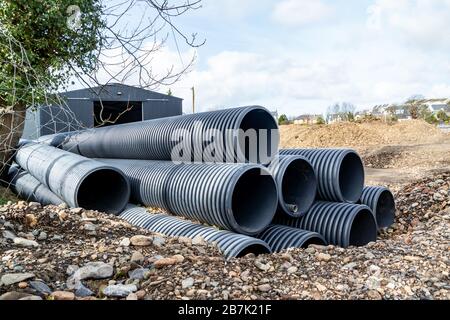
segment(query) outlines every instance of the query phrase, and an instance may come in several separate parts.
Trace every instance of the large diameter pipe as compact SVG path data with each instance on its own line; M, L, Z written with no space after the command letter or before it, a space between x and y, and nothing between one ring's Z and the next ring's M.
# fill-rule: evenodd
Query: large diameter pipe
M281 155L274 158L273 162L267 168L273 175L278 187L278 206L277 215L287 215L291 217L301 217L306 213L313 203L315 199L317 191L317 179L313 168L307 159L301 156L285 156Z
M9 170L7 178L9 185L14 193L20 198L24 199L28 201L32 201L40 203L45 206L46 205L59 205L65 202L44 185L31 175L27 172L14 165Z
M303 156L308 159L314 168L318 182L318 193L319 199L329 201L355 203L359 201L364 184L364 168L363 163L360 157L354 150L348 149L282 149L279 154L286 155L298 155Z
M166 199L167 191L167 185L170 179L174 178L174 174L178 169L181 164L177 164L169 161L126 160L122 159L96 159L99 161L117 168L123 172L129 180L130 186L130 195L132 203L138 203L163 209L167 211L171 211Z
M131 184L131 198L140 203L147 206L159 207L174 215L182 216L239 233L250 235L258 234L270 224L276 212L278 200L276 183L268 171L262 166L254 164L210 164L202 163L178 164L168 161L152 161L108 159L98 159L105 163L116 167L124 172Z
M355 246L363 246L372 241L376 241L377 229L375 218L370 208L364 205L316 201L305 216L300 218L276 218L274 223L316 232L322 235L328 243L342 247Z
M370 207L376 219L378 229L386 228L393 224L395 219L395 212L396 210L394 197L390 190L384 187L365 187L362 193L360 203L361 203Z
M286 226L273 224L275 225L271 225L260 234L256 237L267 243L273 252L279 252L285 249L292 248L307 248L311 244L326 245L326 240L319 233Z
M144 208L140 208L130 204L120 215L120 217L132 224L146 229L150 231L160 233L169 236L190 238L201 237L207 242L212 243L216 243L218 248L227 258L240 257L250 253L258 254L271 253L270 247L262 240L224 230L219 230L212 227L196 224L190 221L167 215L161 214L150 214Z
M277 153L279 141L279 135L277 123L271 114L265 108L258 106L250 106L207 112L150 120L87 130L66 136L61 148L92 158L105 158L159 160L178 160L188 162L248 162L268 164ZM52 141L60 142L58 137Z
M67 203L70 207L82 207L86 209L96 210L114 214L120 213L128 203L130 192L128 180L120 170L114 167L106 165L100 162L77 155L49 146L36 143L28 143L19 149L16 154L15 159L16 163L48 188Z

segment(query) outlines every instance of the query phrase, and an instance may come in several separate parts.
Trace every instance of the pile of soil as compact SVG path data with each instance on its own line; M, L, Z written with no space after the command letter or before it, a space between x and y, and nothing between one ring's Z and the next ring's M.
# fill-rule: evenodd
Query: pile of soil
M327 125L288 125L280 126L281 136L281 148L322 147L350 147L359 149L370 146L387 145L402 145L419 144L438 143L444 139L449 139L450 135L443 132L434 126L420 120L414 120L389 124L381 122L366 122L362 123L346 122Z

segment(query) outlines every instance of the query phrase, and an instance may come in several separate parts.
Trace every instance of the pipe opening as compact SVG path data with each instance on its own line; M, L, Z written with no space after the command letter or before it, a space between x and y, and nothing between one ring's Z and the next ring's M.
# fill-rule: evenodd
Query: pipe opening
M237 258L242 257L250 253L252 253L256 255L263 254L267 254L271 253L269 249L265 246L261 244L252 244L245 247L240 251L236 254L236 256Z
M129 198L129 186L125 177L119 172L109 168L107 169L100 169L90 173L81 183L78 189L77 196L77 202L78 206L89 210L97 210L103 212L114 214L119 214L124 209L128 202Z
M239 178L235 185L232 198L232 214L234 219L245 234L256 234L264 230L271 222L274 216L276 209L278 200L276 184L271 175L261 173L261 168L252 168L243 173Z
M280 199L282 205L287 213L293 216L297 216L304 213L309 210L315 199L317 188L317 180L313 169L309 163L302 159L296 159L290 163L283 174Z
M352 222L350 233L349 244L351 246L363 246L371 242L376 240L377 230L376 223L371 211L367 209L363 209L358 212L354 218Z
M391 192L385 189L380 195L377 202L376 211L376 217L378 228L384 228L388 227L394 223L395 217L395 201L393 196Z
M279 138L278 126L273 116L264 109L257 108L248 112L243 118L239 126L239 147L241 154L245 156L245 161L257 163L261 163L268 164L278 151ZM255 129L256 141L251 134L252 130L248 129ZM266 134L262 133L261 130L267 130Z
M351 152L346 154L342 160L339 172L339 187L342 195L344 199L350 202L356 203L360 198L363 189L364 183L364 168L361 159L357 154Z
M315 236L313 236L308 239L302 244L301 248L308 248L310 244L311 245L326 245L326 243L322 238Z

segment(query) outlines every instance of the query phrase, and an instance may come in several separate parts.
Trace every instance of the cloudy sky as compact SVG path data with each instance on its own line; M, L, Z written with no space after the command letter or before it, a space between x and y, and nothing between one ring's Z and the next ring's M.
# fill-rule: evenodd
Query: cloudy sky
M412 95L419 94L429 97L450 97L450 0L233 0L203 0L203 7L180 18L175 22L188 34L195 32L207 41L205 45L195 50L180 44L181 59L176 51L173 42L161 54L161 64L170 63L178 67L187 62L194 53L197 58L191 72L171 88L174 95L184 98L184 111L189 113L191 106L191 96L190 87L195 86L197 94L197 109L202 110L252 104L258 104L291 116L307 113L322 113L332 102L349 101L361 108L383 103L400 102Z

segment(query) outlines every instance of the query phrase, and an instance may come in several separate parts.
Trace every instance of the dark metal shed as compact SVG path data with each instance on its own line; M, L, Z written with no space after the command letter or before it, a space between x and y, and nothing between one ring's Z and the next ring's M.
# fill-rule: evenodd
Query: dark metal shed
M125 123L181 115L182 111L182 99L148 90L121 84L110 84L88 89L83 89L65 92L60 94L61 98L66 102L62 105L39 106L34 109L28 109L25 124L23 139L34 139L44 135L60 132L65 132L101 126Z

